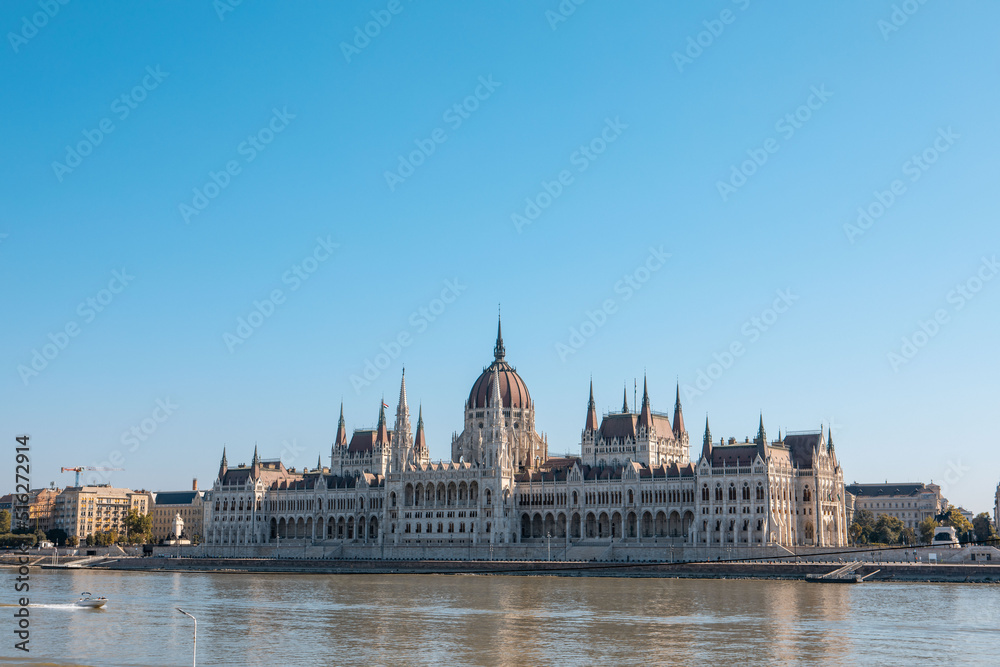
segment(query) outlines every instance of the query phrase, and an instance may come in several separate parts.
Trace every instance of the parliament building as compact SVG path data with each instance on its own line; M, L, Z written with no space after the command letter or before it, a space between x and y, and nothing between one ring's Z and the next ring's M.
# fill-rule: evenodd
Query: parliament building
M430 462L421 408L414 429L403 376L391 430L382 403L376 428L356 430L348 437L342 406L329 465L299 471L286 469L280 460L262 460L255 449L250 465L228 466L225 449L215 483L204 501L206 545L220 553L271 555L290 548L325 556L478 558L497 549L511 557L556 556L567 559L605 558L624 553L640 558L659 558L665 548L709 558L716 554L776 554L803 547L839 547L847 544L844 480L831 437L822 430L787 433L769 441L761 415L755 438L714 440L706 419L700 450L692 455L678 388L672 414L654 411L645 380L639 411L631 410L625 397L621 410L598 416L591 384L581 435L580 456L549 457L547 438L536 431L535 406L524 380L507 361L499 323L493 359L473 384L464 408L463 431L452 436L450 461Z

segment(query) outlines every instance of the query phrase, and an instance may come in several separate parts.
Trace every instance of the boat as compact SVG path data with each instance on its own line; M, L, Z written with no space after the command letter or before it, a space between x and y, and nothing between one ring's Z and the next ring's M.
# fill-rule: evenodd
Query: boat
M104 597L93 598L91 593L87 592L83 592L80 599L74 603L78 606L90 608L98 608L102 607L107 603L107 599Z

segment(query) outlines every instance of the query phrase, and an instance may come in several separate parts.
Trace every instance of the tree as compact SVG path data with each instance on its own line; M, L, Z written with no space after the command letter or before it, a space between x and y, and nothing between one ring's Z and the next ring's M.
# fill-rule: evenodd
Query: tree
M62 529L51 529L45 533L47 539L57 545L61 545L65 544L67 537L67 533Z
M109 530L107 531L100 531L94 535L95 543L99 546L109 546L118 541L119 535L116 530Z
M855 512L852 527L857 526L858 537L854 539L856 543L868 543L871 539L871 534L875 524L875 515L869 510L864 509Z
M128 511L125 520L126 531L128 536L128 542L134 544L140 544L148 542L151 538L152 528L152 516L149 514L143 514L133 508Z
M997 532L990 518L989 513L984 512L975 516L972 522L974 532L977 540L991 540L997 538Z
M856 523L852 523L849 529L849 534L851 539L855 546L857 546L859 539L862 535L863 531L862 527Z
M918 527L920 542L924 544L930 544L938 524L934 516L926 516L918 525Z
M11 523L11 512L5 509L0 511L0 534L10 533Z
M960 542L965 542L969 541L969 533L974 530L971 522L964 516L959 511L956 507L949 505L947 513L947 518L943 523L955 528Z
M906 527L901 531L900 536L900 541L904 544L910 546L918 544L918 537L916 533L912 528Z
M899 543L900 534L904 527L902 521L895 517L884 514L880 514L877 519L871 534L871 541L884 544L895 544Z
M86 536L85 542L86 546L90 547L95 545L95 538L93 534L91 533Z
M65 541L66 545L73 548L77 547L79 544L79 538L74 535L68 537Z

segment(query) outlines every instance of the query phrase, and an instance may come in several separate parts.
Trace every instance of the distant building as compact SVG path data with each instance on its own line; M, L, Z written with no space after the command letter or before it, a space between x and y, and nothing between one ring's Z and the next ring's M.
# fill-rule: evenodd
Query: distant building
M204 491L193 490L176 492L158 492L154 494L155 500L152 509L152 534L155 541L174 538L174 522L178 514L183 520L185 538L190 539L202 535L204 519Z
M39 530L46 532L54 528L53 519L55 511L56 500L62 489L54 488L33 489L29 494L28 506L29 522L28 527L33 530Z
M0 497L0 510L6 510L12 513L13 501L13 494L7 494ZM998 493L1000 493L1000 487L998 487Z
M997 489L995 495L994 518L994 525L1000 532L1000 484L998 484Z
M52 527L64 530L68 535L84 539L89 535L99 532L114 530L124 537L125 531L125 520L129 510L134 509L143 514L148 514L152 506L152 497L148 492L131 490L126 488L115 488L108 485L68 487L56 497L52 522Z
M939 514L947 508L947 500L941 496L940 486L934 484L912 483L855 484L845 485L846 491L854 496L854 514L861 510L870 510L874 515L885 514L900 519L905 527L916 530L920 522L927 517Z

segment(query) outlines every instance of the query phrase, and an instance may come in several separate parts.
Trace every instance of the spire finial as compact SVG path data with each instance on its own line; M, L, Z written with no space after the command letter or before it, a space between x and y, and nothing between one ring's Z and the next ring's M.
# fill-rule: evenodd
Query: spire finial
M504 359L505 353L502 336L500 308L498 303L498 328L496 345L494 349L495 359L499 361Z
M627 383L623 388L623 406L622 410L623 414L629 413L629 407L627 401Z

